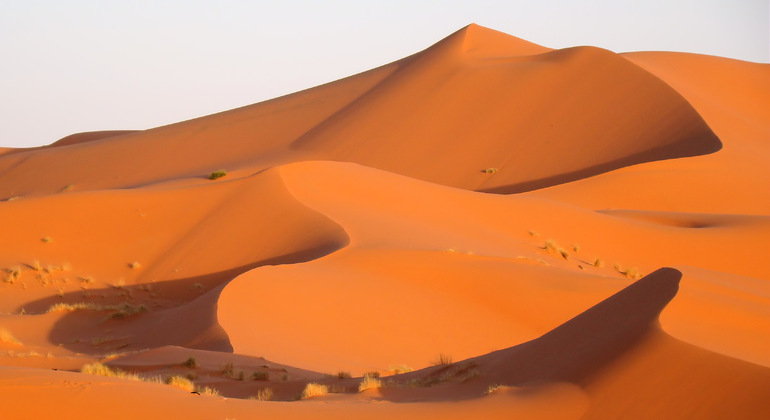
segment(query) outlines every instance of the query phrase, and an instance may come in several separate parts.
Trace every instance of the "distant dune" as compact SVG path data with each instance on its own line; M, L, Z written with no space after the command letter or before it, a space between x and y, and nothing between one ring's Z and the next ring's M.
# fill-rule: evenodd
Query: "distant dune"
M693 54L658 52L615 53L591 46L553 50L472 23L421 52L370 71L265 102L145 131L107 131L72 134L41 148L0 150L0 405L4 418L261 418L316 419L533 418L578 419L721 418L770 418L770 267L763 262L770 231L770 65Z

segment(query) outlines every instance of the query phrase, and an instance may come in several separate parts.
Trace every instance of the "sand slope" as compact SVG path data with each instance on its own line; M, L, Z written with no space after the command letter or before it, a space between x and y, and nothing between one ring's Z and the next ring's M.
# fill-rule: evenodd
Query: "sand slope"
M472 24L423 51L371 71L266 102L145 131L113 131L73 134L42 148L0 150L0 386L4 418L167 418L512 418L768 418L770 410L770 269L762 262L770 227L767 168L770 151L770 66L699 55L657 52L617 54L591 46L554 50ZM82 374L79 367L94 362L138 374L144 381ZM175 375L190 377L196 387L216 389L220 396L199 395L158 382ZM296 401L309 381L327 385L328 395ZM381 386L359 391L363 374L380 374ZM274 403L246 399L270 389ZM226 176L213 180L208 175L222 168Z

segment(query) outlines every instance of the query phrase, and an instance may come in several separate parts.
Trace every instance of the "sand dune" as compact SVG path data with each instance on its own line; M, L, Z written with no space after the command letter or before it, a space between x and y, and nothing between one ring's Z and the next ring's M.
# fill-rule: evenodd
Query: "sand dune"
M555 50L472 24L416 54L358 75L266 102L153 129L78 133L36 149L0 149L0 395L4 418L388 418L767 418L770 414L770 268L762 262L770 228L767 165L770 154L770 66L682 53L648 52L617 54L593 46ZM79 373L82 366L96 362L138 376L137 380ZM297 400L310 382L325 385L328 394ZM193 381L184 389L162 383L175 375Z

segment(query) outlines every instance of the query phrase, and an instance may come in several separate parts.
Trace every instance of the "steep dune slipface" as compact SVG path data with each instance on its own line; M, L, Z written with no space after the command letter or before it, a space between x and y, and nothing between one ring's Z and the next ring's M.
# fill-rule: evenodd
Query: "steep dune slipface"
M351 161L433 182L467 189L503 193L515 193L567 182L642 162L711 153L721 148L720 142L698 114L677 92L650 74L617 55L597 48L582 47L523 56L515 46L497 44L497 32L471 25L417 56L365 95L296 141L294 147L331 160ZM497 169L493 175L481 173L488 168ZM488 44L496 46L493 50L480 47Z

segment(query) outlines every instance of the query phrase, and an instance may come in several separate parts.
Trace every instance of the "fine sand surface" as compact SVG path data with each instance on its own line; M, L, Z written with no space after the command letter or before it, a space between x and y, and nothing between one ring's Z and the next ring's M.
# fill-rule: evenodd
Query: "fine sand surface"
M472 24L415 55L351 77L266 102L145 131L108 131L73 134L40 148L0 150L0 417L9 419L70 418L315 419L536 418L541 419L770 418L770 264L765 263L770 224L770 65L681 53L655 52L615 53L591 46L554 50ZM82 367L97 362L135 378L80 373ZM326 386L327 394L299 399L309 382ZM177 375L193 382L176 386L163 383Z

